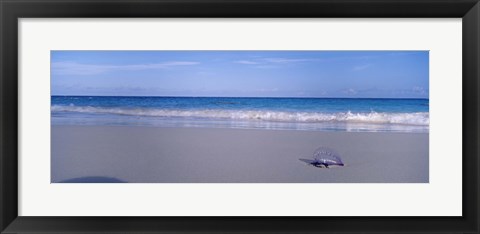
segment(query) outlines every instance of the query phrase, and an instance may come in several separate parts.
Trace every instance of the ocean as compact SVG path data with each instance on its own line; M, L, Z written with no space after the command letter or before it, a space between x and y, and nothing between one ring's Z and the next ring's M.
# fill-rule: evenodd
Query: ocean
M417 132L424 133L429 131L429 99L378 99L322 98L254 98L232 97L140 97L86 96L51 96L51 125L124 125L170 127L240 128L247 129L294 130L369 132Z

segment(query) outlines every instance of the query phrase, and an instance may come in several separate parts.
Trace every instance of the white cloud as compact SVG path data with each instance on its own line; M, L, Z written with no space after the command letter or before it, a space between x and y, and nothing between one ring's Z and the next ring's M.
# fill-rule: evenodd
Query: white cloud
M258 92L276 92L280 90L277 88L260 88L262 89L257 89Z
M396 56L411 55L420 54L418 53L423 53L427 52L428 54L428 51L395 51L390 53L387 55Z
M261 60L263 60L267 62L268 63L282 63L280 64L293 63L305 62L316 61L313 59L297 59L279 58L265 58Z
M359 71L364 70L372 66L372 64L364 64L366 65L362 65L354 66L353 69L355 71Z
M278 67L277 65L285 64L300 63L307 62L320 61L317 59L304 59L298 58L300 59L280 58L255 58L257 59L249 60L242 60L234 61L234 63L242 64L247 65L259 65L254 67L259 68L273 68Z
M359 89L349 88L338 90L338 94L352 97L373 98L424 98L428 97L429 90L424 88L420 86L414 86L413 88L401 89L403 88L395 89L381 89L377 88Z
M195 65L199 64L198 62L184 61L169 61L169 62L146 64L118 65L105 65L83 64L75 62L55 62L51 64L52 73L63 75L89 75L98 74L116 71L134 71L138 70L159 69L164 69L177 66L184 66Z
M348 88L350 89L346 89L341 92L347 95L356 95L358 93L357 90L353 89L354 88Z
M427 95L425 94L427 94L427 90L425 88L417 86L415 86L412 88L412 92L415 94Z
M250 65L254 65L259 64L261 63L249 60L242 60L238 61L233 62L235 63Z
M266 69L278 68L280 66L276 65L257 65L259 66L255 66L255 68Z

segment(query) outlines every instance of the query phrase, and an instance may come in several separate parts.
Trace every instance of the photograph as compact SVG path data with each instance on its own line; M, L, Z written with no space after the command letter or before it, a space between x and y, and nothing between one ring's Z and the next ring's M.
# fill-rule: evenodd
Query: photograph
M187 1L150 0L146 1L38 0L0 0L1 24L0 63L0 126L2 130L0 160L0 233L319 233L478 233L480 130L480 0L353 1L349 0Z
M429 183L429 51L401 50L361 51L277 50L51 50L50 55L50 125L51 133L50 183Z

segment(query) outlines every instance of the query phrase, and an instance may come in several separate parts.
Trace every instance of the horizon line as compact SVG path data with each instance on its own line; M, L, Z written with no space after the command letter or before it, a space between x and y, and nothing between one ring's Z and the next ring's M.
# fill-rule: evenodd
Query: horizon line
M177 98L294 98L303 99L301 98L308 99L422 99L429 100L429 97L425 98L419 97L408 97L404 98L398 97L286 97L288 96L282 97L269 97L247 96L241 96L243 97L235 96L167 96L159 96L139 95L49 95L52 97L66 96L73 97L154 97Z

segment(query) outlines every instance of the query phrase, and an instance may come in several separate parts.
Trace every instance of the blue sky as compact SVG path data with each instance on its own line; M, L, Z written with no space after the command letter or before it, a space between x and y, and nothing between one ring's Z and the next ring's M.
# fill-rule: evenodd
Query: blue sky
M242 97L336 97L359 98L428 98L429 90L429 51L51 51L51 87L52 95L146 96L219 96Z

